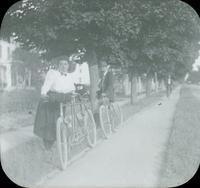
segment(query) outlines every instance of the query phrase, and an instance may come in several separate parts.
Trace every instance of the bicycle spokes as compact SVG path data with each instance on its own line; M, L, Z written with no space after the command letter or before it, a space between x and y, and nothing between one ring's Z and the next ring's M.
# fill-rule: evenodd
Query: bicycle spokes
M111 122L109 116L109 114L107 106L102 105L102 107L101 105L99 110L100 120L100 124L105 138L109 138L108 137L111 132Z
M85 116L85 125L87 138L88 144L90 147L94 147L96 143L96 127L92 112L89 110L88 110Z
M117 128L119 128L121 126L123 119L121 109L118 104L111 104L110 107L109 113L112 126L112 131L115 132Z
M57 141L57 146L60 160L61 168L64 169L65 169L68 161L68 150L67 133L67 129L65 123L64 123L62 118L60 118L62 117L58 118L56 127L57 131L56 130L57 135L56 133Z

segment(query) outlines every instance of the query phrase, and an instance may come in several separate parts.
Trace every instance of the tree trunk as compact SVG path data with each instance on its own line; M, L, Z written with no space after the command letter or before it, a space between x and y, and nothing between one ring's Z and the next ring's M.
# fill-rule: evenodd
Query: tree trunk
M129 96L131 92L130 91L130 81L127 73L126 75L125 73L124 78L123 84L124 86L124 92L125 96Z
M146 96L150 96L151 92L151 79L148 75L146 78Z
M155 92L158 92L158 80L157 73L156 71L154 77L155 75Z
M131 76L131 96L130 94L131 99L129 100L131 100L131 104L134 104L137 100L137 79L136 75L132 73Z
M31 87L32 74L31 70L29 70L28 75L28 87Z
M138 94L142 93L141 92L141 77L139 75L137 82L138 80L137 86L138 84Z
M19 75L18 70L17 68L16 75L16 86L18 89L19 85Z
M90 97L92 106L92 110L93 112L97 110L97 104L96 106L97 102L96 93L98 89L99 75L97 60L96 53L94 50L91 50L89 60L89 65L90 81Z

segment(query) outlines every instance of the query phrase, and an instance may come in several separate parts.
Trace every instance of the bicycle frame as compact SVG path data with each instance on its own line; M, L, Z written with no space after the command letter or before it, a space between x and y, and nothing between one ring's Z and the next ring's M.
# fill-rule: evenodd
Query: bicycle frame
M82 101L81 98L78 102L76 101L78 94L76 95L77 94L73 95L72 94L71 100L72 98L71 103L67 103L67 104L60 103L60 115L65 123L69 125L70 124L71 124L72 134L70 135L69 136L71 140L71 145L75 145L80 144L86 135L85 133L84 135L84 125L81 125L81 123L79 119L78 114L82 114L81 115L83 119L86 111L87 111L87 107L86 106ZM66 108L70 106L70 116L69 115L69 114L66 114ZM70 121L65 121L65 120L68 115L70 117L71 115L71 119L68 120ZM76 107L79 106L80 106L80 112L77 112ZM65 107L65 111L64 113L64 109Z
M100 105L102 105L109 106L110 102L109 98L105 95L102 95L100 99L101 99Z
M108 135L112 132L116 132L116 130L115 130L118 125L119 122L121 124L123 119L120 108L117 104L114 104L114 102L110 101L108 97L103 93L101 96L101 102L99 103L99 107L100 121L101 127L103 131L105 139L106 138L108 138ZM106 121L103 120L103 113L105 115L104 113L106 113ZM116 122L116 117L121 119L117 119L117 121Z

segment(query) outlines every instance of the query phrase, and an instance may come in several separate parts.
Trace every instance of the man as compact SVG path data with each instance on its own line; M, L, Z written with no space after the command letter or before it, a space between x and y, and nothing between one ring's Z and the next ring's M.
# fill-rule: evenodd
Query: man
M113 73L109 65L104 61L102 62L101 63L101 71L102 77L98 84L99 88L99 90L97 92L97 97L98 101L96 106L97 106L95 111L94 113L94 117L97 127L100 127L99 110L99 106L100 106L102 102L101 97L103 93L107 96L110 102L114 102L114 82Z
M69 93L75 90L74 82L75 83L74 75L68 72L70 66L68 57L63 58L63 56L61 59L57 59L59 65L57 70L50 69L47 73L45 79L44 83L41 89L41 98L38 106L34 124L34 133L38 136L42 138L46 149L50 149L56 139L56 122L60 114L60 103L71 99Z
M100 97L102 93L105 93L107 97L108 97L111 102L114 102L114 82L113 73L110 67L110 65L108 65L104 60L101 64L102 78L99 82L99 90L97 94L98 94L98 98Z

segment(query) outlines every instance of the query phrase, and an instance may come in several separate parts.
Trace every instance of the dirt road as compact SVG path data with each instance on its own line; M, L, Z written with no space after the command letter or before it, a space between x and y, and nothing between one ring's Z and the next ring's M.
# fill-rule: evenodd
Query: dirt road
M135 115L125 122L123 127L116 133L112 135L109 139L98 145L87 153L82 158L71 165L63 172L60 173L52 178L48 179L42 186L45 187L56 186L104 186L102 187L115 186L147 187L155 187L157 183L158 174L161 161L161 155L165 148L167 139L168 138L174 111L179 97L179 88L177 88L169 99L164 98L155 105L147 108L141 112Z

